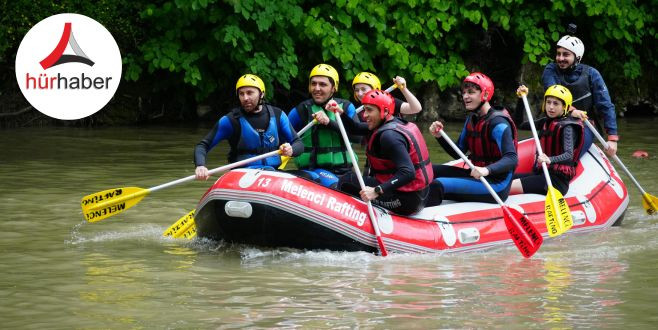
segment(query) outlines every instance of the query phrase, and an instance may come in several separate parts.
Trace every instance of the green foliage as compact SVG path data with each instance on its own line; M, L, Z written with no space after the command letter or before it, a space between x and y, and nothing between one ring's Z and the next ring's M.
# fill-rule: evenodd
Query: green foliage
M339 69L343 97L351 95L345 87L358 72L368 70L376 73L387 87L395 75L405 76L411 85L436 84L440 90L456 86L470 70L488 71L487 64L496 59L500 49L491 49L492 39L503 40L494 44L513 48L521 60L541 67L553 60L555 44L564 33L567 23L574 22L579 26L578 35L586 44L585 62L598 67L607 80L635 79L644 76L647 67L656 68L658 59L655 48L657 7L655 1L611 0L555 0L549 1L499 0L419 0L397 1L336 0L323 2L296 0L204 0L104 1L91 3L34 1L20 1L4 4L0 21L0 61L9 63L21 38L33 24L55 12L77 12L94 17L110 29L119 43L124 57L124 78L130 82L152 81L154 89L179 91L182 86L194 91L197 100L205 100L214 95L227 95L240 75L249 72L261 75L270 91L296 89L304 94L309 70L323 61Z

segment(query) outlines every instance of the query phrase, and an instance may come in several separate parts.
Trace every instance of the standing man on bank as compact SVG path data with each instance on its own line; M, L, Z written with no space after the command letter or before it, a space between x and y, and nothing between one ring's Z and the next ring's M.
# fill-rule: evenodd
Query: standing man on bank
M196 145L194 154L195 172L197 180L207 180L209 176L206 166L206 157L208 152L222 140L228 140L230 147L228 159L231 163L279 149L284 156L296 156L302 153L304 146L289 122L287 115L280 109L271 105L263 103L266 90L263 82L258 76L251 74L245 74L237 81L235 90L240 102L240 106L231 110L227 115L223 116L203 140ZM245 166L251 168L275 169L282 163L279 155L275 155L249 164Z
M573 96L572 116L587 120L588 116L594 119L596 126L601 129L601 118L606 132L609 148L605 151L608 156L612 156L616 154L619 137L617 127L615 106L612 102L606 85L599 71L592 67L581 63L585 48L583 42L578 38L570 35L566 35L557 42L555 63L550 63L545 67L542 77L542 82L545 90L554 85L561 85L567 87ZM593 133L585 126L584 143L581 155L587 151L593 142ZM569 24L570 33L575 34L575 25Z

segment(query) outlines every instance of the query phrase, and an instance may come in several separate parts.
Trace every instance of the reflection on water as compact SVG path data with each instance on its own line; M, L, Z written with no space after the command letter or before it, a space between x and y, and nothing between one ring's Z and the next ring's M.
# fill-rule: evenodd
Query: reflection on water
M131 210L93 224L85 223L78 205L82 195L114 187L130 186L149 187L192 174L191 149L207 128L116 128L92 130L55 128L0 131L3 155L0 165L0 194L2 267L0 312L4 328L215 328L244 327L311 328L438 328L531 327L570 328L647 327L656 322L658 235L658 218L645 215L636 189L630 185L631 201L623 226L584 235L566 235L547 240L532 260L523 259L514 247L459 254L427 255L394 255L384 258L365 253L263 249L202 240L187 241L162 237L162 231L191 209L212 182L194 182L150 194ZM619 154L647 191L654 194L658 176L653 121L622 122L623 142ZM215 167L225 163L222 146L209 157ZM448 160L436 143L429 142L433 160ZM635 160L628 155L640 147L652 155L649 159ZM457 126L449 134L456 135Z

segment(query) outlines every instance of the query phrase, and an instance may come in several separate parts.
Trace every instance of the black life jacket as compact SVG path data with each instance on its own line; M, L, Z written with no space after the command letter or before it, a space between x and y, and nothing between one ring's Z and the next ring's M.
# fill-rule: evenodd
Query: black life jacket
M560 80L560 84L568 88L573 96L573 105L576 109L584 111L591 111L593 107L593 97L590 85L590 67L584 64L579 64L582 68L582 72L578 79L574 82L570 83L566 81L565 75L561 70L557 69L558 76Z

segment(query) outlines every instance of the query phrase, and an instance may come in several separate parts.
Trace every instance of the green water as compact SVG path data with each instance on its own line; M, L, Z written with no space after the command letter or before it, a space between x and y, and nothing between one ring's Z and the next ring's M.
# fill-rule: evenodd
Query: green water
M164 127L134 127L125 128L78 129L64 128L0 130L0 228L1 238L0 319L2 328L42 329L47 328L221 328L247 327L306 328L469 328L496 327L583 328L649 328L658 324L658 218L645 215L637 189L624 177L632 198L623 226L588 234L564 235L545 243L533 259L523 259L514 247L451 255L394 255L384 258L364 253L316 252L225 245L213 242L176 240L162 237L163 230L193 208L211 182L192 182L153 193L132 209L97 223L85 223L79 205L82 196L109 188L131 186L146 188L193 174L192 148L207 132L208 128ZM620 156L648 193L658 194L658 144L654 138L656 119L621 120ZM213 167L225 164L225 144L211 152L210 163ZM428 139L434 161L448 160L436 143ZM638 161L629 155L638 148L650 152L652 158ZM456 138L460 123L449 123L448 133Z

